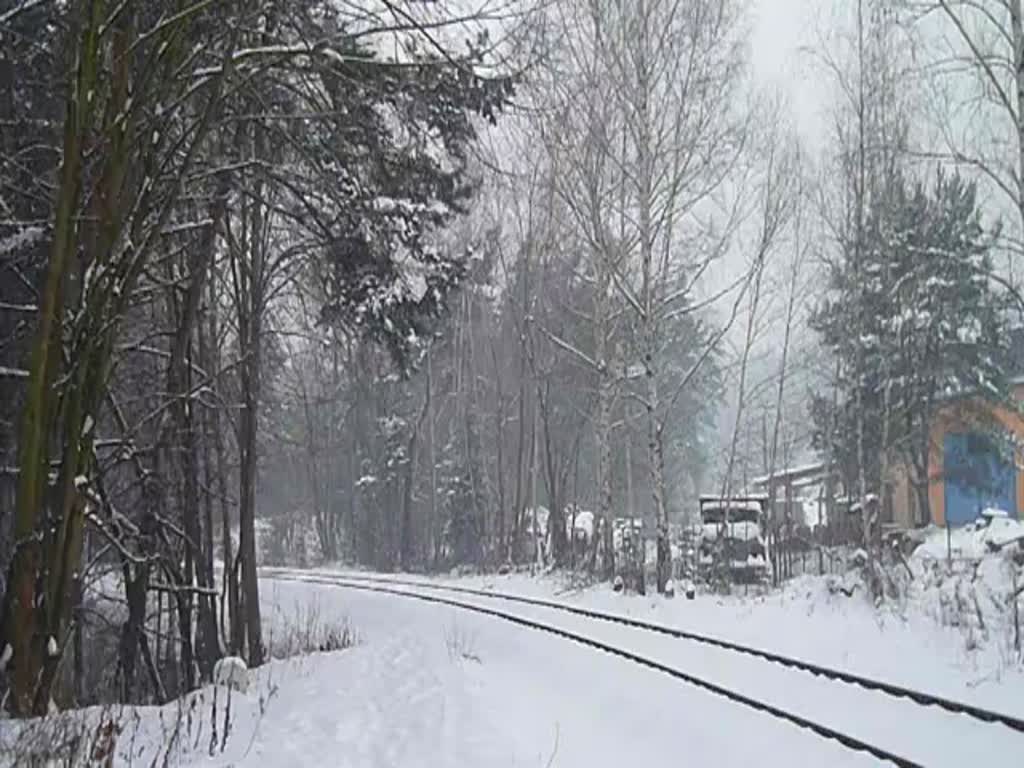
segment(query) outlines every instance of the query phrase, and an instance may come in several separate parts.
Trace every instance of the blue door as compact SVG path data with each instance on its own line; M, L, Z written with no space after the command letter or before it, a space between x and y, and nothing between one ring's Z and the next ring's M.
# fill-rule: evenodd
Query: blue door
M1013 516L1017 516L1016 499L1016 469L1009 449L1001 445L998 439L982 433L965 433L961 434L947 434L944 438L944 471L945 513L947 524L953 526L962 525L975 520L984 508L993 507L1005 510Z

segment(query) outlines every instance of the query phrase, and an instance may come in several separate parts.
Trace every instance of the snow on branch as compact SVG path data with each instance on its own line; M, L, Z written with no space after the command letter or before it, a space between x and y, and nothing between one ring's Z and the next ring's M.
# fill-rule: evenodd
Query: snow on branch
M23 226L23 228L6 237L0 238L0 256L33 244L42 239L44 232L43 227L33 226Z
M212 218L207 217L196 221L185 222L169 227L164 228L162 235L169 236L213 226L214 223Z
M23 0L23 2L11 9L0 14L0 26L10 22L19 15L43 4L47 0Z
M25 313L34 313L38 312L38 306L26 304L24 305L16 304L0 301L0 311L18 312Z
M572 354L597 371L601 371L604 366L603 361L597 361L570 343L562 339L549 330L542 328L542 332L557 346L566 351Z

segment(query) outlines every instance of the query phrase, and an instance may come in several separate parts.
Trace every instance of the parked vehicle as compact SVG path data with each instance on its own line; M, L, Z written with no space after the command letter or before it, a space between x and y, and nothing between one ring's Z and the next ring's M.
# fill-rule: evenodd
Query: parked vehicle
M701 496L700 501L700 513L701 521L698 550L698 572L709 582L727 577L732 583L759 583L770 579L771 567L765 531L766 523L765 498L757 496L723 498L715 496Z

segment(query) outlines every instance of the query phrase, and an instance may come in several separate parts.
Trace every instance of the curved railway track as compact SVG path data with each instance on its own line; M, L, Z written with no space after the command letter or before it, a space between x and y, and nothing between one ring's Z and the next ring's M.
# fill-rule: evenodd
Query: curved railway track
M821 737L833 740L848 748L900 766L921 766L925 763L813 719L778 704L762 700L661 661L545 621L438 594L445 593L527 606L583 617L592 620L665 636L740 654L848 686L854 686L926 708L933 707L983 723L1007 728L1024 735L1024 719L933 694L858 675L711 636L553 601L474 588L355 573L329 573L267 568L262 570L263 575L280 580L305 582L398 596L457 608L493 617L534 630L546 632L655 670L719 696L811 731Z

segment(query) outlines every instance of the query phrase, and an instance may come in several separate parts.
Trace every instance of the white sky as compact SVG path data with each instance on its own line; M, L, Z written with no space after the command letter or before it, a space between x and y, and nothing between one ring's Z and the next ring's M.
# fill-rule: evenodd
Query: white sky
M827 13L829 3L818 0L748 0L751 25L751 66L754 77L761 86L780 92L790 107L794 126L807 143L813 154L819 148L824 132L824 117L830 105L830 100L821 70L817 68L810 55L800 49L814 45L822 28L823 12Z

